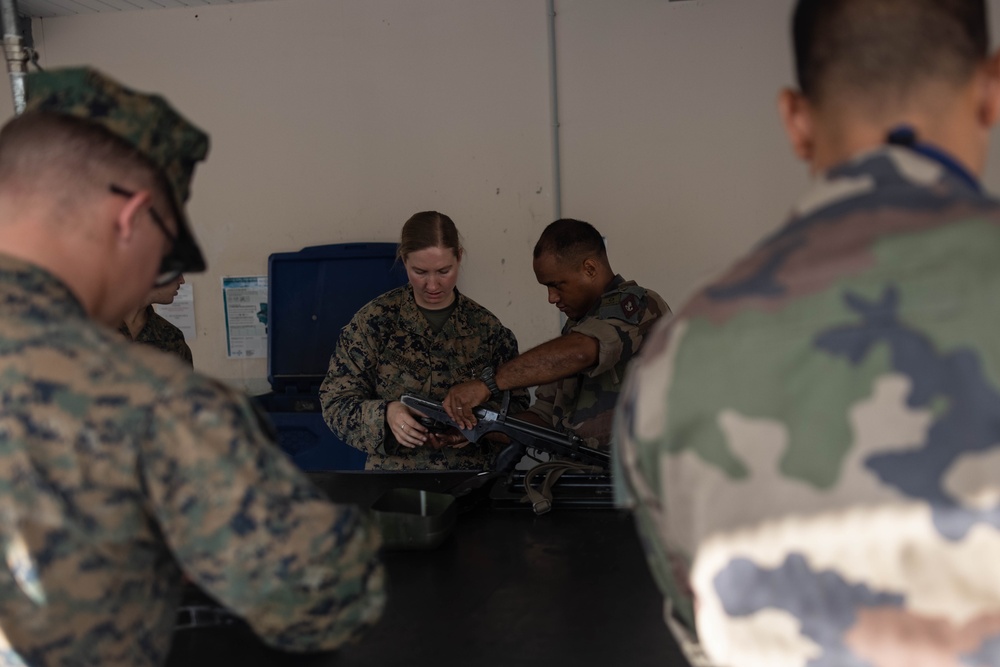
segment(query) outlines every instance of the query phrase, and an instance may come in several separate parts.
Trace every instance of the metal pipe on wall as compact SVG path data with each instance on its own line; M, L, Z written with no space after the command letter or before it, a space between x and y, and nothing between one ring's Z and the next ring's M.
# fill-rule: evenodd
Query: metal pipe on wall
M560 130L558 103L558 76L556 52L555 5L555 0L547 0L548 38L550 78L550 108L552 132L553 188L553 194L555 219L562 218Z
M24 110L26 102L26 92L25 81L29 57L20 29L17 10L16 0L0 0L0 23L2 23L4 52L13 96L15 114L20 114Z

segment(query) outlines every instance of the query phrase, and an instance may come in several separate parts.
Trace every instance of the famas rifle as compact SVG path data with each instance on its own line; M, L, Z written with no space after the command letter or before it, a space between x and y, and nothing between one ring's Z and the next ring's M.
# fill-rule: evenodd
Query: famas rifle
M425 416L424 425L432 430L440 430L442 426L457 429L469 442L477 443L489 433L501 433L507 436L511 444L498 456L497 471L508 471L514 468L527 448L545 452L562 460L574 461L608 470L610 466L609 453L585 446L581 438L573 434L536 425L507 415L509 404L509 392L504 392L502 406L499 411L480 405L472 410L478 422L472 429L463 429L449 417L442 403L411 395L403 395L400 400L406 406Z

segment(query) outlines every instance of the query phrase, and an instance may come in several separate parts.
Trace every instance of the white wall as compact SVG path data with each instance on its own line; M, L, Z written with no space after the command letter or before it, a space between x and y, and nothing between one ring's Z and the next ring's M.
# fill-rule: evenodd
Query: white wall
M788 149L774 108L778 89L789 84L792 75L786 31L791 0L708 0L687 2L559 0L559 74L565 184L565 215L591 220L607 229L612 260L640 282L656 289L675 307L704 278L717 271L781 221L793 196L807 180Z
M209 273L193 277L199 334L193 349L198 369L254 390L263 388L264 363L225 360L220 276L265 273L267 253L323 243L396 239L401 223L416 210L438 208L455 218L470 250L460 288L496 312L527 348L558 333L558 318L531 274L530 249L553 212L545 0L276 0L237 5L88 15L35 21L34 32L45 67L89 62L136 87L160 91L212 134L213 152L197 173L190 212L211 264ZM659 291L675 308L698 283L778 225L807 178L788 150L775 113L776 91L792 81L788 25L793 0L556 0L564 215L591 221L608 237L612 264L619 272ZM995 166L987 173L987 186L1000 191L1000 171ZM995 34L1000 30L1000 0L990 0Z
M780 224L807 181L807 173L788 147L776 109L777 92L794 81L790 42L790 16L795 0L691 0L683 3L658 0L558 0L558 48L565 214L593 221L608 232L612 260L641 283L657 289L676 308L685 296ZM991 190L1000 192L1000 131L993 138L991 166L984 181ZM1000 0L989 0L993 36L1000 35Z
M189 212L210 263L210 272L189 277L194 289L199 336L192 348L198 369L254 390L266 388L264 362L226 360L220 282L222 275L265 274L267 254L319 244L369 240L395 241L402 223L417 210L438 209L453 217L469 249L460 288L489 308L517 332L524 347L557 334L558 313L547 303L530 270L530 246L552 215L545 5L534 0L479 1L453 0L288 0L225 6L84 15L35 21L34 33L45 67L89 63L138 88L159 91L212 135L210 159L197 170Z

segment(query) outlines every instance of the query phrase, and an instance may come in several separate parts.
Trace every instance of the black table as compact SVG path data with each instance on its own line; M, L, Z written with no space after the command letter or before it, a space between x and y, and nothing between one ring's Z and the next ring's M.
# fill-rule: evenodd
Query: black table
M266 650L240 627L176 632L170 665L223 664L242 665L325 665L349 667L404 665L499 667L583 665L683 667L687 665L662 621L662 599L647 568L631 517L614 510L557 509L538 518L529 510L492 509L484 489L467 496L453 534L435 550L395 551L384 553L389 582L388 603L382 620L365 634L361 642L327 655L297 656ZM332 498L370 505L386 488L405 487L443 491L468 477L468 473L319 473L311 476Z

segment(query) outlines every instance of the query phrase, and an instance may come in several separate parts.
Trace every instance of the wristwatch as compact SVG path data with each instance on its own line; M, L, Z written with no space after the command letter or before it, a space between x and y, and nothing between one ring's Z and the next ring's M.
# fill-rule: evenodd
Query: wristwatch
M495 375L495 369L491 366L487 366L480 373L479 378L487 387L491 393L491 397L495 398L499 397L501 393L496 382Z

